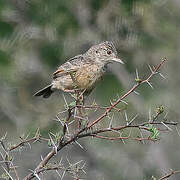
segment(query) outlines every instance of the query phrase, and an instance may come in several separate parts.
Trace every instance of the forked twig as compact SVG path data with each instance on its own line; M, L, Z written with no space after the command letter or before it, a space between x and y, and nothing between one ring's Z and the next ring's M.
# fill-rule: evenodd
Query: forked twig
M167 179L172 176L176 174L179 174L180 172L180 170L174 171L175 170L171 170L171 172L160 178L157 180L162 180Z
M124 102L124 99L137 89L142 84L146 83L150 86L150 79L156 74L158 74L160 69L166 61L168 59L164 58L163 58L159 65L157 66L153 69L151 67L151 74L144 80L139 79L139 76L137 70L136 72L138 79L136 80L136 84L126 93L122 96L118 98L115 102L111 103L109 107L102 108L100 109L105 109L105 112L104 112L96 119L81 129L73 135L65 139L65 138L61 139L61 141L58 145L56 151L53 147L52 149L39 164L35 169L35 171L30 173L30 174L25 177L24 180L28 180L33 178L37 174L41 172L41 171L46 165L53 156L59 151L66 146L74 142L77 142L78 139L86 137L93 137L110 140L118 140L132 139L140 141L149 140L154 141L156 140L150 137L140 137L134 138L130 137L130 132L129 136L125 137L119 136L121 137L107 137L99 135L100 134L105 132L109 132L120 131L124 129L131 128L136 128L151 132L150 131L150 128L146 126L152 124L157 124L162 125L162 123L157 121L153 122L152 121L146 122L136 125L132 125L135 118L132 121L132 122L128 123L124 126L114 127L111 126L107 128L102 129L96 129L92 130L92 126L93 127L105 117L107 117L109 114L113 109L117 109L116 107L120 102ZM78 109L84 108L88 108L88 106L87 107L76 102L76 107L73 108L80 108ZM165 122L164 123L164 124L177 125L177 123ZM89 108L93 108L94 107L89 107Z
M147 78L148 79L142 80L139 79L137 83L126 93L111 105L100 117L95 120L90 124L89 124L88 128L90 128L95 124L102 120L105 116L107 116L108 113L111 112L112 109L116 106L124 99L138 88L141 84L148 83L149 83L151 78L156 74L157 74L159 70L164 64L167 60L166 58L163 58L161 62L151 73Z

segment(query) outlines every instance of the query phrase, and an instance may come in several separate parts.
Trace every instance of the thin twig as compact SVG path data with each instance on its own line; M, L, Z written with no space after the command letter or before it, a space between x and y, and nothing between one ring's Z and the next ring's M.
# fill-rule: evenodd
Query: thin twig
M56 151L53 147L52 149L44 158L35 169L35 173L39 174L40 172L54 155L63 148L68 145L72 143L77 141L78 139L86 137L93 137L91 136L102 138L110 138L98 135L99 134L105 132L118 131L122 131L123 129L130 128L136 128L141 129L146 131L150 131L150 128L145 125L151 124L155 124L162 125L162 123L160 122L145 122L141 124L135 125L131 125L131 123L128 124L124 126L106 128L102 129L99 129L91 130L91 128L97 126L95 125L105 117L107 117L112 110L121 102L124 102L124 99L137 89L140 85L146 83L150 83L150 79L156 74L157 74L160 68L162 67L166 60L166 58L163 58L161 62L151 73L145 80L138 80L136 84L126 93L122 96L118 98L115 102L111 103L109 107L105 108L105 112L103 113L96 119L91 123L85 127L82 127L82 129L79 129L79 131L70 137L66 139L61 139L58 145ZM24 178L24 180L28 180L32 179L36 175L32 172ZM136 137L138 138L134 138L134 140L140 140L138 141L147 140L152 140L149 136L148 138ZM84 107L80 104L76 102L76 106L75 109L78 108L79 110ZM177 125L177 123L172 122L163 122L166 124L173 125ZM127 137L114 137L112 138L123 140L123 138L127 139ZM80 112L80 116L82 119L82 115ZM88 130L90 131L88 133L87 129Z
M141 84L148 83L149 83L151 78L155 75L167 60L166 58L163 58L161 62L148 77L148 78L144 80L138 81L138 83L136 84L126 93L115 102L98 118L92 122L92 123L88 125L88 128L90 128L95 124L102 120L105 116L107 116L108 113L111 112L112 109L116 106L124 99L130 94L137 89L137 86L138 88Z
M173 175L180 173L180 170L174 171L175 170L171 170L171 172L160 178L157 180L162 180L167 179Z

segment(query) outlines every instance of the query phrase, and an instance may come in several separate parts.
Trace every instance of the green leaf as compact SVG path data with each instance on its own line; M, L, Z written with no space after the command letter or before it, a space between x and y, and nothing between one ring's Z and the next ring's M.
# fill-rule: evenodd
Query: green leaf
M8 180L9 178L8 174L7 173L3 173L1 176L2 179L7 179Z
M142 79L137 78L134 80L138 83L141 83L142 81Z
M158 114L160 114L164 112L164 106L162 105L160 105L156 110Z
M75 107L76 105L76 101L74 101L72 102L68 105L71 109L71 107Z
M158 139L160 133L158 129L152 125L149 125L149 130L151 133L151 138L156 140L157 139Z
M50 138L48 141L48 146L51 147L52 145Z

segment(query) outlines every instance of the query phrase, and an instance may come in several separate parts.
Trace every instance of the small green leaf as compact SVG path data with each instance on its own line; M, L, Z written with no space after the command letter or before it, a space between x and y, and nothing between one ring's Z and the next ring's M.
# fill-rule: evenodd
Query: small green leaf
M12 161L13 157L9 155L8 155L7 159L8 161Z
M3 173L1 176L2 179L7 179L8 180L9 178L8 174L7 173Z
M164 112L164 106L162 105L160 105L156 110L158 114L160 114Z
M97 104L95 100L94 100L91 106L97 106Z
M142 81L142 79L137 78L134 80L138 83L141 83Z
M149 127L149 131L151 132L151 138L156 140L156 138L157 140L160 133L158 129L152 125L147 126Z
M71 107L75 107L76 106L76 102L74 101L72 102L68 105L71 109Z
M48 146L51 147L52 145L50 138L48 141Z

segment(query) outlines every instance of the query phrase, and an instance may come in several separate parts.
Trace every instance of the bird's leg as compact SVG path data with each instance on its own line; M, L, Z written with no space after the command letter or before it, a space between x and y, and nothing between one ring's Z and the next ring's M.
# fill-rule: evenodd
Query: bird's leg
M75 89L71 90L67 89L64 89L64 92L70 93L73 98L75 98L75 102L77 109L77 115L76 119L78 120L78 128L79 130L82 126L82 123L85 124L82 122L84 119L85 112L83 107L82 107L84 104L84 95L83 95L86 90L85 88L83 91L80 89Z
M64 89L63 91L69 93L75 93L75 90Z
M85 93L87 89L82 90L84 91L80 91L79 96L78 98L81 106L80 105L81 110L81 114L83 118L81 121L82 126L81 124L81 126L85 127L89 124L88 115L86 114L86 110L84 106L85 98L84 97L84 93Z
M68 108L68 116L65 121L64 123L63 130L63 135L65 136L67 130L68 122L70 119L72 115L72 113L73 113L71 108Z
M81 122L83 117L81 109L81 102L79 97L80 91L79 90L75 90L76 98L76 104L78 112L78 118L77 116L78 122L78 129L82 128L81 127Z
M83 95L86 90L85 88L79 95L78 99L79 99L82 105L84 105L84 95Z

